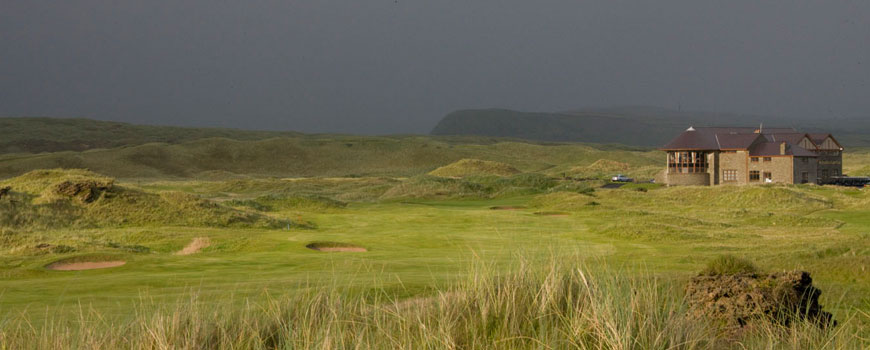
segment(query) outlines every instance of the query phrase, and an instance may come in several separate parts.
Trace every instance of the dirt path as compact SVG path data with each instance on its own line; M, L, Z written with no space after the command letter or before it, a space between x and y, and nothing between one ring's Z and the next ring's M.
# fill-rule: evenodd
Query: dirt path
M210 246L210 241L208 237L198 237L193 239L190 243L181 250L175 253L177 255L189 255L197 253L202 249Z

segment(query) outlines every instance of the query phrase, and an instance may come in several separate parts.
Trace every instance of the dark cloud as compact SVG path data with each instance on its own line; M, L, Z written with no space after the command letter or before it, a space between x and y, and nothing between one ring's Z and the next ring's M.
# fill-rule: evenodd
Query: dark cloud
M443 114L458 108L495 107L548 111L594 106L637 104L705 110L809 117L870 116L870 1L685 1L469 0L410 1L404 0L176 1L65 1L7 0L0 4L0 115L80 116L143 123L222 126L328 132L390 133L427 131Z

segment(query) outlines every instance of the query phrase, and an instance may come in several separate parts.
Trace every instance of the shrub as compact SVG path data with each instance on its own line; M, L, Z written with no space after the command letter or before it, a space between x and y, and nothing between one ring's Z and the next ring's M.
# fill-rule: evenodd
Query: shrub
M722 255L710 261L702 272L703 275L711 275L709 276L722 275L749 274L753 274L758 272L757 267L750 261L746 259L736 257L732 255Z

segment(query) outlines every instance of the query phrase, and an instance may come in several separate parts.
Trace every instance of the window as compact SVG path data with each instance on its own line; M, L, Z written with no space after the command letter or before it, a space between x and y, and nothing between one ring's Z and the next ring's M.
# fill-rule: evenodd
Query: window
M761 177L760 171L750 171L750 181L752 182L756 182L760 181L760 175Z
M802 159L801 157L802 163L807 164L808 164L809 159L805 157L803 157Z
M764 157L763 160L765 162L770 162L772 161L772 157Z
M669 173L702 173L707 172L707 152L668 152L668 161Z
M772 176L772 172L764 172L763 174L765 182L772 182L773 178Z
M839 176L839 171L837 170L832 170L832 176Z
M738 177L738 174L737 170L724 170L723 173L723 181L728 182L736 182Z
M822 170L821 175L822 178L828 178L828 170Z
M751 161L754 162L759 162L759 157L751 157Z
M802 177L801 183L808 183L809 181L809 173L807 172L802 172L801 175L801 179Z

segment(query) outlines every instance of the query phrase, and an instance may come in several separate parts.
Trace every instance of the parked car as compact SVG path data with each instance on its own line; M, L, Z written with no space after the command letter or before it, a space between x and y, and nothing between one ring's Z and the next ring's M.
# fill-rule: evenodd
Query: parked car
M626 176L622 174L615 175L612 179L613 182L633 182L633 179Z

